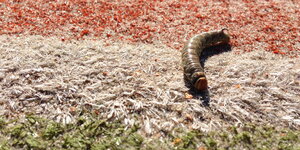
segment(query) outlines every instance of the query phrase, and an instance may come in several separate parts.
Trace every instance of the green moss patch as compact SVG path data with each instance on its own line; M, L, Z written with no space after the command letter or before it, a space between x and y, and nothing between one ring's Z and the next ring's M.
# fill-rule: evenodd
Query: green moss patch
M110 122L105 120L99 120L91 116L81 116L74 124L63 125L47 119L29 115L24 121L16 120L10 120L0 119L0 149L16 149L20 148L25 149L36 149L40 150L47 149L90 149L94 150L109 149L182 149L237 149L267 149L292 150L300 149L300 132L289 129L277 129L274 127L266 127L251 125L239 128L233 127L226 129L207 133L196 130L187 130L180 128L175 129L169 133L162 133L163 138L151 138L143 136L140 134L138 125L127 127L119 121Z

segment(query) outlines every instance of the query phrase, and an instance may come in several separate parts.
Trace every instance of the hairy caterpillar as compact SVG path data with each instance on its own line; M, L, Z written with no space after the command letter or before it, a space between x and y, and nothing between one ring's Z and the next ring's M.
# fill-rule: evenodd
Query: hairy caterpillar
M208 83L204 73L204 70L200 63L200 57L202 53L203 49L208 48L208 47L220 44L225 44L229 43L230 39L229 35L224 31L228 30L224 28L224 29L218 31L206 32L196 35L189 40L185 45L182 51L182 63L184 71L184 78L187 83L191 85L195 88L200 91L206 90L208 86Z

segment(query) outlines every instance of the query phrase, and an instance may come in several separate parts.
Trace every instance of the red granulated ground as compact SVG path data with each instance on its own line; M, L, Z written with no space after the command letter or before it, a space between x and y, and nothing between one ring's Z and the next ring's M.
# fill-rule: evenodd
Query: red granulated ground
M49 36L61 36L62 40L75 39L81 39L87 36L92 37L110 38L116 40L125 40L133 42L144 42L148 43L161 42L173 48L178 49L182 48L184 42L193 35L201 32L220 29L224 27L228 28L232 38L231 43L236 53L246 52L256 50L266 50L278 54L286 55L292 57L298 57L300 54L300 0L261 0L257 1L251 0L207 0L203 1L193 0L114 0L110 1L100 0L71 0L67 1L63 0L0 0L0 34L25 34Z

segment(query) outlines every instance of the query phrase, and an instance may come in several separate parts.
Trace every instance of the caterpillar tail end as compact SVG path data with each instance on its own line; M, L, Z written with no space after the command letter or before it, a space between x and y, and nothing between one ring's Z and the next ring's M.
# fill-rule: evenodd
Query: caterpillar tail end
M222 28L221 30L222 32L227 31L229 30L226 28Z
M197 90L202 91L206 90L208 87L208 83L206 77L200 77L196 82L194 85L194 86Z

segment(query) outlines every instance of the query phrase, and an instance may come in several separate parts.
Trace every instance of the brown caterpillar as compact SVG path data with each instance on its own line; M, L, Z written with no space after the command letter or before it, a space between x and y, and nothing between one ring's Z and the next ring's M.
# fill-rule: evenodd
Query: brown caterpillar
M229 43L230 40L230 36L225 31L228 30L224 28L224 29L218 31L206 32L196 35L189 40L185 45L182 51L182 63L184 71L184 78L187 83L191 85L195 88L200 91L206 90L208 86L208 83L204 73L204 70L200 63L200 57L202 53L203 49L208 48L208 47L220 44L225 44Z

